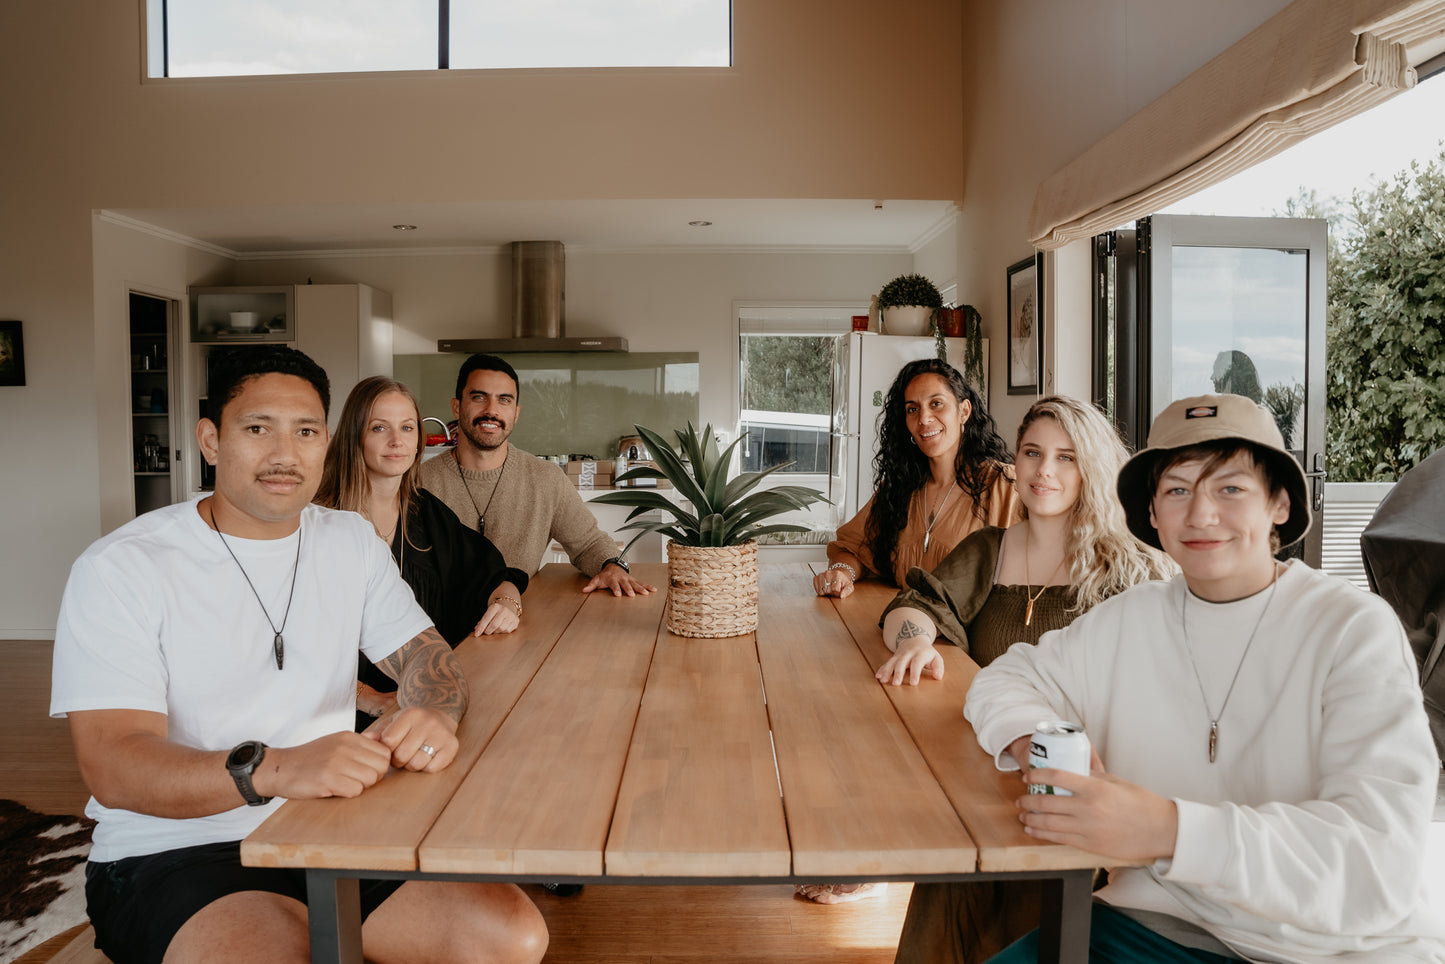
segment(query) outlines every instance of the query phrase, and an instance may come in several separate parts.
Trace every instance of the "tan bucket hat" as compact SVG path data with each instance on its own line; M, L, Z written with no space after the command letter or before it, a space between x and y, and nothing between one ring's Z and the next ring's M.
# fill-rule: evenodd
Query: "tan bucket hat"
M1220 439L1240 439L1254 444L1257 456L1269 463L1271 476L1281 481L1290 499L1289 518L1277 527L1282 548L1301 539L1311 524L1307 481L1300 465L1287 450L1271 412L1242 395L1199 395L1172 402L1153 422L1145 448L1132 457L1121 469L1116 487L1132 534L1153 548L1162 548L1148 514L1152 497L1150 480L1154 466L1173 450Z

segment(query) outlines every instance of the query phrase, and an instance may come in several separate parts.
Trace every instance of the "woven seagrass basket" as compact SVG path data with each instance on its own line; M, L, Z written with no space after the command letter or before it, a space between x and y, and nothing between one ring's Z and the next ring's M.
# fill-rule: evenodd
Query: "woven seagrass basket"
M721 547L690 547L671 542L667 545L669 586L668 593L667 628L674 634L691 637L728 637L748 634L756 630L758 610L757 542L750 541L740 545Z

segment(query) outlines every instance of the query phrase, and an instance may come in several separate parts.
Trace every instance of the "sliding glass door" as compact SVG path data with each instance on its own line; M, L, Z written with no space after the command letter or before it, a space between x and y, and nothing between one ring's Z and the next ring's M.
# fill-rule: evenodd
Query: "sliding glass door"
M1173 400L1203 393L1226 392L1248 396L1270 410L1288 447L1311 477L1313 506L1317 519L1323 505L1324 455L1325 221L1312 219L1237 218L1160 215L1138 222L1133 232L1120 232L1096 241L1096 399L1105 404L1136 447L1143 444L1149 421ZM1322 548L1318 523L1295 554L1318 567Z

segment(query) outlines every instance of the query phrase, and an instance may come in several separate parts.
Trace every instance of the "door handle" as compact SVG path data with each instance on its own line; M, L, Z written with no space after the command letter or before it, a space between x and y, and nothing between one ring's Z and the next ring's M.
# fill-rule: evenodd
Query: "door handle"
M1327 476L1322 453L1316 452L1314 458L1314 470L1302 473L1308 479L1317 480L1312 485L1312 508L1315 513L1321 512L1323 507L1323 484Z

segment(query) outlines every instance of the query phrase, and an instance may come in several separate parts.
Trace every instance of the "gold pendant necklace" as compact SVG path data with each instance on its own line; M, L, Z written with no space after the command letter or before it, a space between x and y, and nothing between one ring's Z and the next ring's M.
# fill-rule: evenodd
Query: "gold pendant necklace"
M1044 582L1037 594L1031 593L1031 583L1029 575L1029 536L1031 532L1031 527L1025 534L1025 561L1026 595L1028 599L1025 617L1025 625L1030 627L1033 609L1036 603L1041 597L1046 589L1061 567L1064 561L1062 557L1054 570Z

